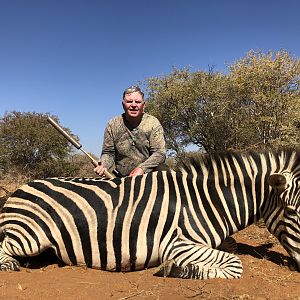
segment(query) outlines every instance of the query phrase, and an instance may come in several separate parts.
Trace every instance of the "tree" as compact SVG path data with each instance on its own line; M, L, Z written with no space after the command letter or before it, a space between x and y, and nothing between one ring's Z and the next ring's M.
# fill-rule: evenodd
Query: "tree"
M177 70L175 68L171 74L161 78L157 77L147 79L149 99L147 103L146 110L152 114L158 117L164 127L167 144L169 149L179 153L183 150L184 145L187 143L185 134L182 129L182 116L181 112L182 104L181 106L182 101L186 99L186 94L183 93L184 88L183 87L187 81L189 76L188 70Z
M244 150L250 148L264 148L282 146L299 146L298 130L300 122L300 106L299 89L300 67L299 60L291 57L286 51L272 52L266 53L250 51L245 57L230 66L228 75L211 71L207 72L199 71L191 73L189 69L178 70L174 68L171 74L161 77L150 78L146 80L147 89L149 96L147 110L159 118L164 128L169 149L179 155L185 152L187 145L195 145L200 149L210 153L227 149Z
M78 167L71 163L70 158L72 151L72 147L46 120L48 115L39 113L32 112L24 113L13 111L4 115L0 120L0 160L3 175L14 170L19 173L26 174L28 177L35 178L57 176L66 176L75 174ZM57 120L57 117L51 116L53 119ZM69 131L66 127L65 130Z
M149 97L148 101L147 110L159 118L164 128L169 149L177 154L185 152L185 148L190 145L194 145L207 152L219 151L226 149L228 142L232 136L231 131L231 125L228 121L233 113L231 105L231 87L229 79L224 75L220 73L198 71L191 74L188 69L180 70L174 69L171 74L160 78L152 78L148 79L147 84Z
M242 122L243 130L240 137L241 141L240 147L245 147L249 145L249 141L251 141L251 146L262 148L287 145L290 146L298 146L299 142L297 125L300 119L300 103L299 90L300 60L294 58L286 51L273 52L271 51L266 54L259 52L250 51L246 56L229 67L230 71L229 77L231 81L236 94L236 98L239 102L238 114L245 120Z
M95 177L94 167L91 163L91 162L87 157L85 154L79 152L73 155L72 156L71 161L74 165L78 166L78 171L76 172L76 176L81 177ZM96 161L97 159L97 157L91 153L89 153Z

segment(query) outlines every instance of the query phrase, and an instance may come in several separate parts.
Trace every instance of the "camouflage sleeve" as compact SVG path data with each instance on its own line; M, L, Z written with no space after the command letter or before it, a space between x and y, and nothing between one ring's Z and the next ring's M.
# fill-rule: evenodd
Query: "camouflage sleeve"
M166 154L166 148L164 136L163 128L157 119L157 122L153 128L150 135L150 152L151 154L149 158L138 166L144 169L142 170L146 173L150 172L160 164L165 162Z
M108 124L105 130L104 135L102 151L100 160L105 168L110 169L114 166L115 156L115 149L113 137L111 128L110 124Z

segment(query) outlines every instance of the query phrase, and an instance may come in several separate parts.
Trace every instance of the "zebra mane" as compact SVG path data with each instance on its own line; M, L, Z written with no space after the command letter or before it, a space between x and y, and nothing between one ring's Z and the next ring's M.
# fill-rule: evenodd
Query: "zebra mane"
M260 150L257 151L253 150L245 151L245 152L230 150L221 152L217 152L212 154L202 153L193 153L193 155L187 156L179 161L176 167L176 171L190 173L194 169L196 170L204 168L208 169L208 170L212 168L213 163L217 163L222 161L226 159L231 160L234 158L238 160L248 160L249 158L258 159L260 155L269 156L273 156L277 160L279 160L279 156L281 155L287 163L294 153L295 156L294 161L294 166L300 166L300 152L298 149L286 148L276 148L278 149Z

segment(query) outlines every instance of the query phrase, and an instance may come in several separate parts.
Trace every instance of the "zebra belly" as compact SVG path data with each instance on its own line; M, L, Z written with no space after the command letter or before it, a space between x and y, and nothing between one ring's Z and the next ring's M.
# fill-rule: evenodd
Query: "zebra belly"
M107 259L107 263L105 269L109 271L127 271L140 270L145 268L159 265L159 253L158 244L154 244L152 248L147 242L147 236L144 234L135 239L130 239L129 236L124 238L120 236L119 240L116 236L106 239Z
M94 244L92 251L85 248L83 243L67 243L66 240L56 238L59 236L47 236L41 232L36 232L39 238L27 231L20 232L20 228L13 224L7 224L1 228L5 231L5 237L1 243L1 247L8 255L12 256L27 257L36 256L40 254L45 250L49 248L53 248L58 258L67 265L72 265L87 266L92 268L103 269L110 271L121 271L123 272L143 269L147 267L157 266L159 264L158 249L153 249L150 253L146 246L137 248L135 252L132 250L130 242L122 244L120 248L113 247L113 242L106 242L107 250L105 253L101 253L101 244L106 244L102 242ZM101 256L107 258L101 261Z

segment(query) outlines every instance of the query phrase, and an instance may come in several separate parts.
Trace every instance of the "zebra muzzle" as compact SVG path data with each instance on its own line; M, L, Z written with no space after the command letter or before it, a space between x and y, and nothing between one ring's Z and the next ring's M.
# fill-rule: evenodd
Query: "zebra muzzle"
M299 263L292 259L293 260L290 260L288 264L288 268L292 271L295 271L300 272L300 263Z

